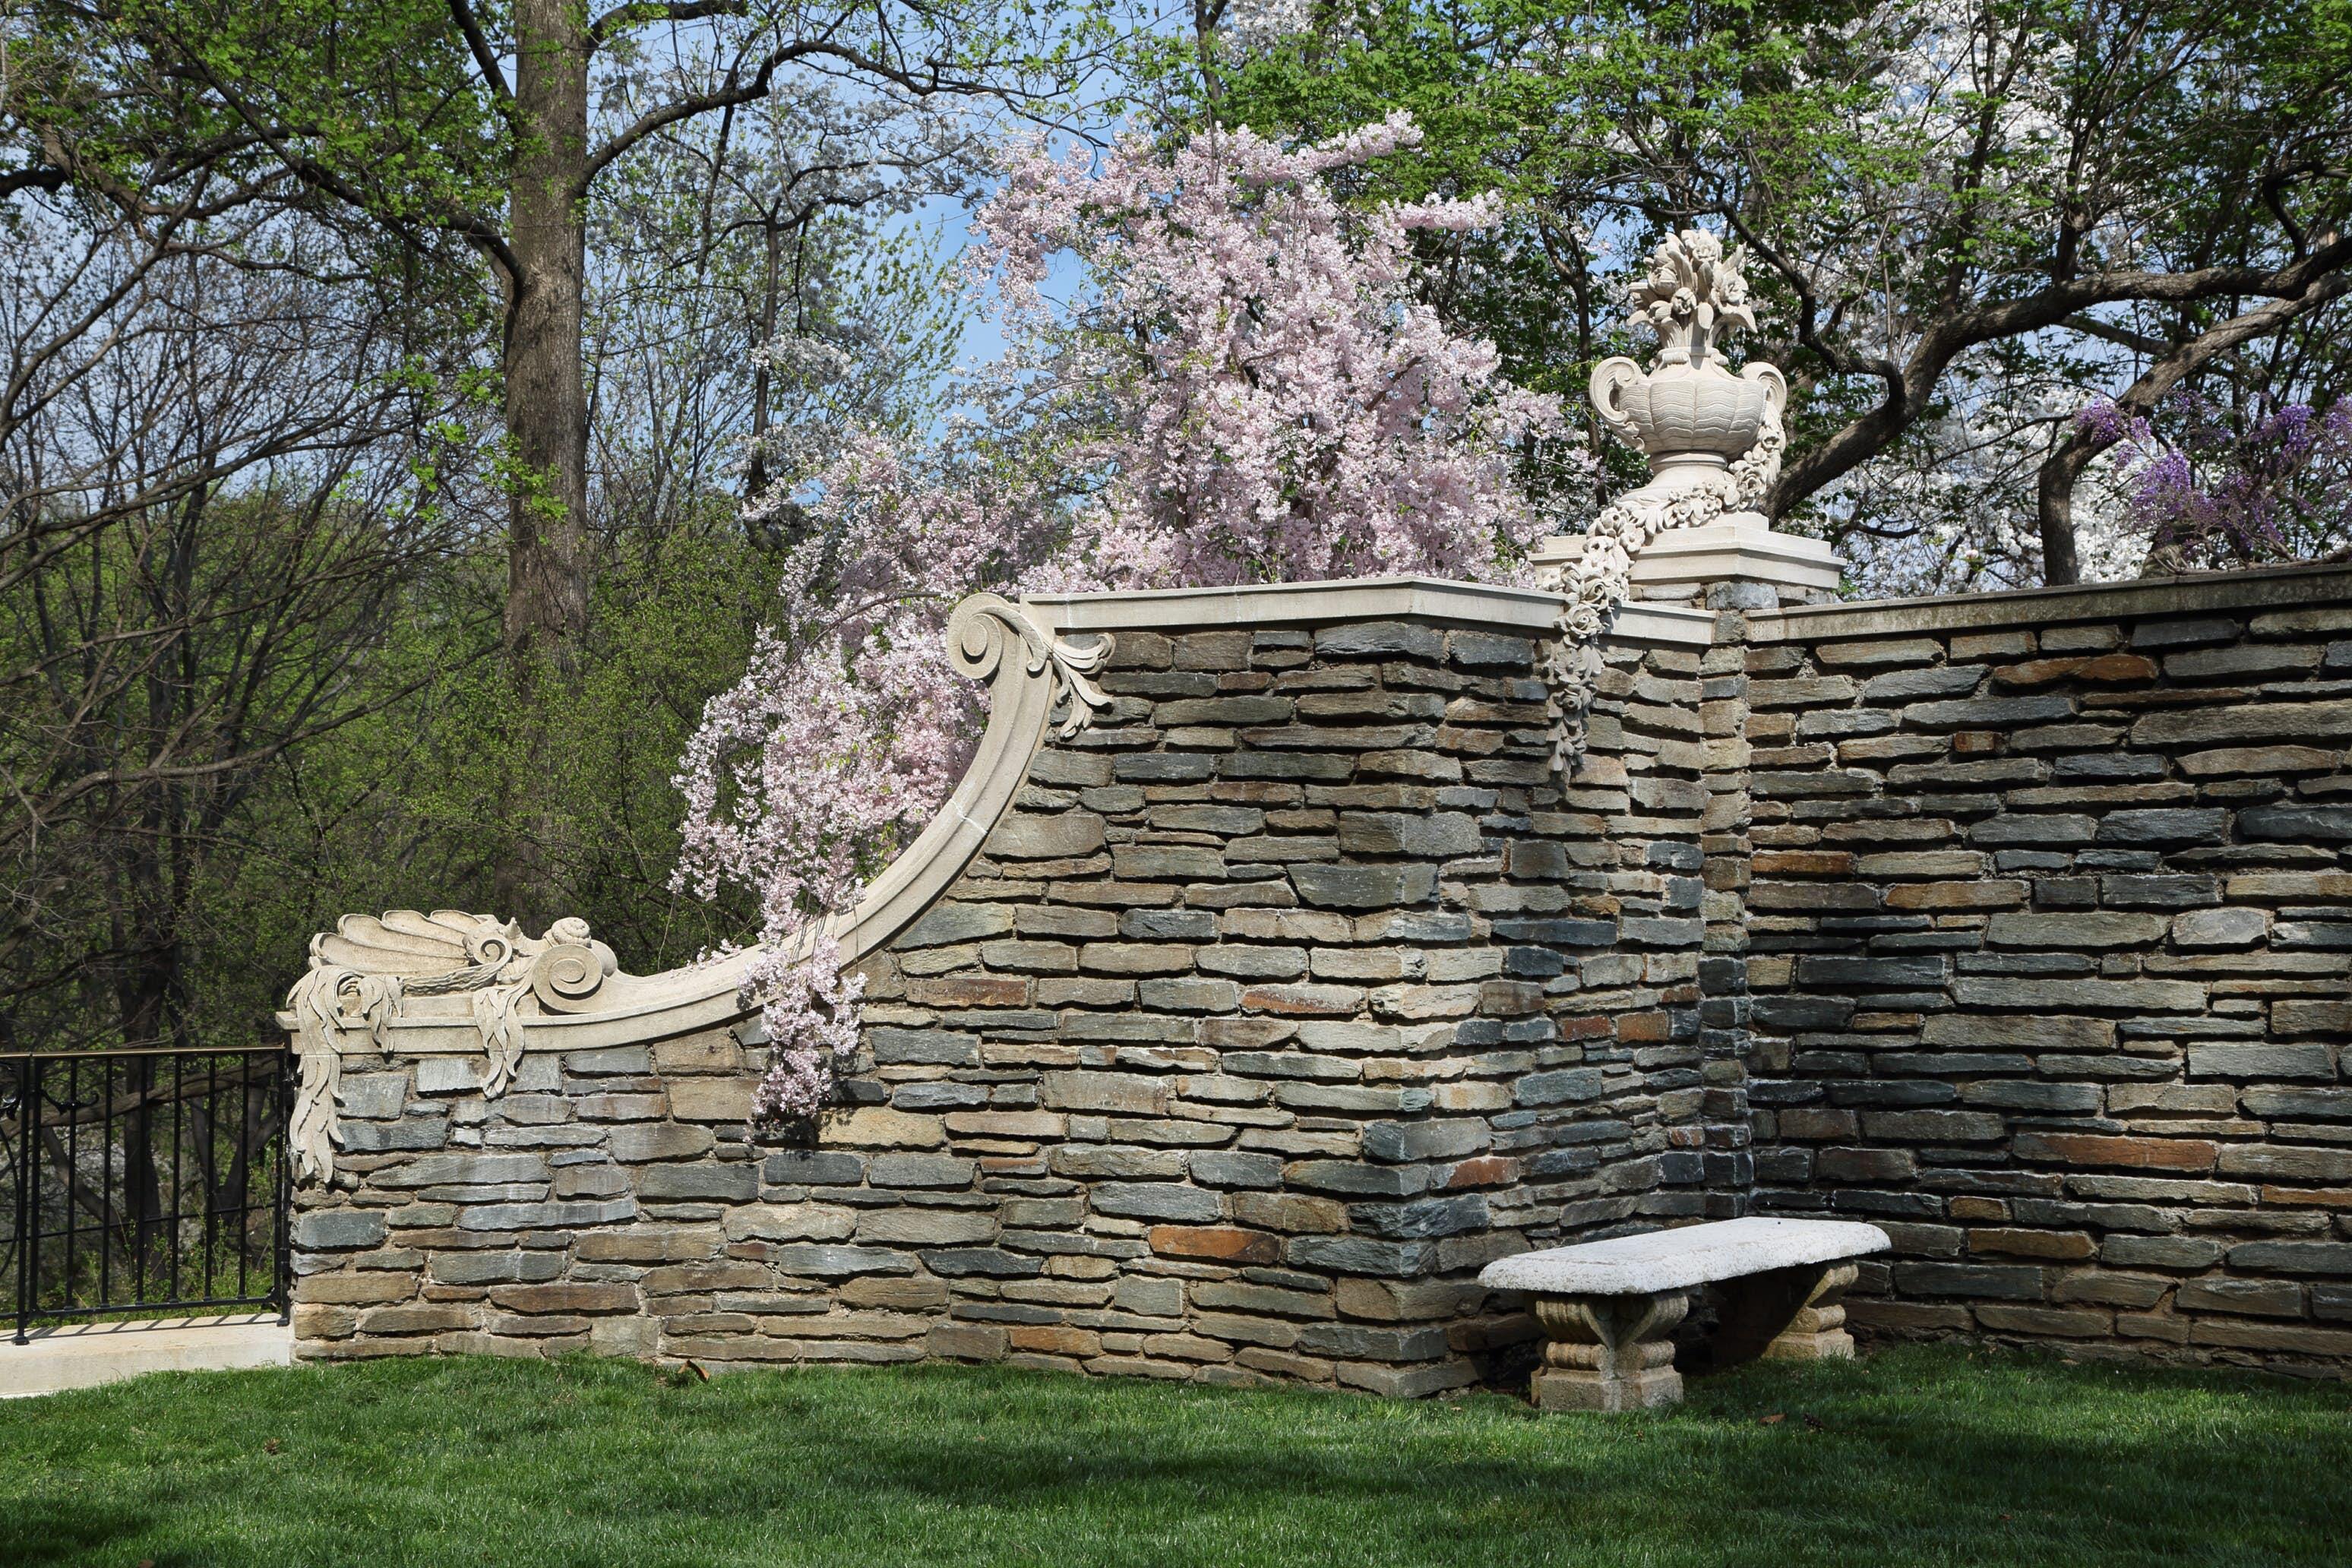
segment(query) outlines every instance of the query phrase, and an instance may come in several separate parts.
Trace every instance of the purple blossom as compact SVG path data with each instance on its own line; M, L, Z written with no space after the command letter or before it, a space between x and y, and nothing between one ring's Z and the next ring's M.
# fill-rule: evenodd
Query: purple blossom
M2150 538L2154 562L2174 569L2307 558L2341 550L2352 530L2352 401L2339 400L2323 413L2302 402L2260 409L2238 419L2192 389L2176 395L2159 410L2168 438L2147 417L2126 416L2112 404L2094 404L2078 416L2083 427L2116 447L2126 525Z

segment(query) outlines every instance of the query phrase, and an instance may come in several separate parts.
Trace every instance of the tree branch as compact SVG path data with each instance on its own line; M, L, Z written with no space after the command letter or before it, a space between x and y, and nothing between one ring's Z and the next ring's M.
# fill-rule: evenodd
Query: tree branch
M1953 360L1971 347L2060 325L2098 305L2131 300L2179 304L2234 296L2299 297L2321 279L2352 263L2352 237L2332 230L2317 238L2304 258L2282 268L2219 265L2175 274L2125 270L2087 275L2052 285L2028 296L1968 310L1928 324L1885 399L1785 468L1768 501L1768 511L1777 518L1875 455L1908 427Z
M825 58L889 82L922 98L944 93L980 93L989 90L982 83L946 78L935 61L919 72L895 66L856 47L823 39L803 39L778 47L762 58L748 81L742 79L739 66L730 69L725 85L708 92L693 94L645 113L591 154L580 176L583 189L605 167L649 136L669 125L713 110L753 102L768 95L775 72L784 65L802 58Z
M473 13L469 0L447 0L453 19L465 37L478 67L503 109L510 110L513 101L512 93L497 57Z

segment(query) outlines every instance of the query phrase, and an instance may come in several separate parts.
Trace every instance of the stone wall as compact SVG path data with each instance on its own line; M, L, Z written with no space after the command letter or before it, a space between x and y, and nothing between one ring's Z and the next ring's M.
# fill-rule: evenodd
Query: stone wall
M1753 860L1748 891L1759 1208L1873 1219L1895 1238L1893 1264L1868 1267L1849 1305L1856 1325L1887 1334L1966 1333L2172 1357L2341 1369L2352 1355L2352 575L2338 569L1787 613L1756 619L1747 662Z
M1218 1381L1286 1379L1416 1394L1510 1373L1533 1331L1514 1300L1475 1288L1484 1262L1543 1244L1755 1211L1873 1219L1895 1240L1849 1301L1864 1333L1949 1334L2341 1373L2352 1357L2352 573L2339 567L1873 605L1808 605L1734 579L1696 607L1630 607L1608 652L1588 761L1565 793L1550 773L1535 643L1556 603L1538 595L1424 583L1071 599L1028 611L1063 632L1117 631L1093 726L1043 746L1045 662L995 704L990 769L920 876L877 882L866 1055L810 1148L755 1145L744 1122L765 1050L724 978L618 976L606 1014L525 1018L512 1087L486 1094L482 1043L457 1001L374 1033L346 1017L332 1181L298 1193L298 1336L305 1356L574 1349L730 1363L943 1357Z
M1702 660L1736 672L1739 654L1693 637L1612 646L1588 765L1565 796L1552 776L1531 631L1551 614L1540 599L1493 625L1431 617L1121 633L1094 727L1044 750L977 860L919 921L870 960L867 1056L811 1149L755 1146L744 1124L762 1052L753 1025L522 1058L513 1088L486 1098L475 1057L346 1056L334 1181L299 1194L297 1330L305 1356L587 1349L727 1363L946 1357L1216 1381L1295 1380L1418 1394L1491 1375L1534 1331L1474 1285L1486 1261L1566 1237L1735 1213L1750 1177L1736 1003L1702 995L1702 946L1737 942L1738 908L1701 881L1711 759L1737 742L1735 715L1699 701ZM1716 960L1716 990L1737 994L1737 964Z

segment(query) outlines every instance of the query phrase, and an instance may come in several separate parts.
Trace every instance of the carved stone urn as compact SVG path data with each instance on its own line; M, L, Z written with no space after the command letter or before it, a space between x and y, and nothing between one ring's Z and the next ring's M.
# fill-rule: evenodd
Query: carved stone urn
M1633 326L1649 328L1660 341L1654 365L1646 370L1632 357L1613 356L1593 367L1591 400L1605 428L1649 458L1650 479L1604 506L1582 533L1550 536L1530 554L1538 582L1564 595L1557 636L1547 659L1554 761L1562 776L1572 776L1585 746L1585 714L1597 689L1603 662L1598 646L1630 597L1690 606L1759 608L1834 593L1842 574L1832 552L1819 541L1775 532L1762 510L1779 473L1788 384L1778 367L1759 361L1734 374L1719 345L1731 331L1757 326L1739 258L1715 235L1693 228L1667 236L1629 292Z
M1650 458L1654 479L1636 494L1651 501L1697 488L1716 489L1729 505L1753 505L1752 483L1727 487L1723 477L1735 462L1768 443L1777 456L1780 415L1786 403L1787 383L1777 367L1759 362L1735 375L1718 345L1734 330L1756 327L1747 284L1735 257L1727 257L1717 237L1697 229L1678 232L1657 246L1648 271L1632 289L1633 324L1651 327L1661 342L1654 367L1645 370L1631 357L1615 356L1596 364L1589 384L1593 405L1607 428Z

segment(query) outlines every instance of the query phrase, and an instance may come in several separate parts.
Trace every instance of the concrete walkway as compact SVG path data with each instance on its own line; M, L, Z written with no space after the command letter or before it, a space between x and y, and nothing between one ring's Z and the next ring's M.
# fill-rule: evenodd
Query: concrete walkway
M0 1336L0 1398L26 1396L95 1385L164 1370L225 1370L291 1364L292 1331L272 1313L69 1325L35 1330L21 1347Z

